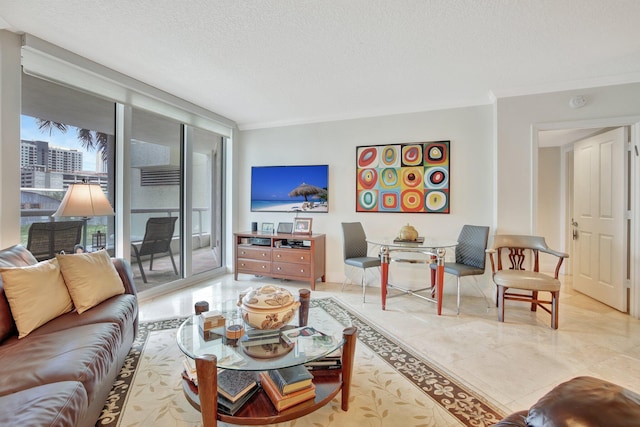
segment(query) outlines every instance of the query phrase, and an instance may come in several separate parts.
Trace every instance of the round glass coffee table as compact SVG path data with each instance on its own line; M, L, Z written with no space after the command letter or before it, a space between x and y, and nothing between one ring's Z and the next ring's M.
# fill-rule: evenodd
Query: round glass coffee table
M240 339L228 338L224 331L231 325L239 325L235 304L230 301L213 308L220 311L227 320L226 326L208 333L202 332L196 314L186 319L177 331L177 343L182 352L188 357L195 360L198 382L197 389L189 379L183 378L183 391L188 401L202 413L204 427L217 426L217 420L233 424L246 425L261 425L288 421L311 413L329 402L341 391L341 406L344 411L348 411L348 402L356 339L356 328L343 323L348 317L334 314L330 315L320 306L316 307L310 300L310 291L300 290L300 306L297 318L281 329L277 340L273 340L273 334L262 344L253 340L261 340L261 332L242 325L246 330ZM217 392L217 373L219 368L231 370L262 371L289 367L308 363L334 352L342 347L341 367L337 369L318 369L313 371L316 394L315 398L282 411L277 411L266 393L261 388L232 416L218 411ZM332 311L337 310L334 304Z

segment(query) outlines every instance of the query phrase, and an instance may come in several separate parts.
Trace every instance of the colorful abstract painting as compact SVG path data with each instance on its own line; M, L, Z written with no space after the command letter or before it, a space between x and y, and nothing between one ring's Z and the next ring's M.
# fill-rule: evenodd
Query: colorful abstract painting
M449 213L450 203L450 141L434 141L386 145L360 146L356 147L356 172L356 212L432 213Z

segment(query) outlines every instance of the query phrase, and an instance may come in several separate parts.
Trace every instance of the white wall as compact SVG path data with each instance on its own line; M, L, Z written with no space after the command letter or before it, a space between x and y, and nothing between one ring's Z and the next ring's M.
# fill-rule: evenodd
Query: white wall
M497 161L495 194L497 198L495 217L496 230L500 233L536 233L534 216L537 212L537 149L537 130L571 128L592 128L636 124L634 128L638 133L640 118L640 83L629 84L497 99L496 105L496 149ZM632 232L632 269L633 278L630 295L630 315L640 319L640 265L637 261L640 248L640 233L635 232L640 212L633 213ZM583 108L573 109L569 106L569 100L576 95L585 95L589 101ZM637 190L638 186L633 183L635 206L640 206L640 194ZM633 176L637 176L640 162L637 155L633 159ZM640 137L636 134L634 141L637 147Z
M567 123L582 124L586 127L596 127L608 119L619 121L627 117L630 122L637 121L640 114L640 83L630 84L498 99L496 109L496 145L497 149L496 190L497 203L496 216L497 232L522 234L535 233L533 215L537 214L534 208L534 177L532 173L533 161L537 155L537 147L532 146L533 134L539 129L553 129L555 123ZM584 108L572 109L569 105L570 98L578 94L587 96L588 102ZM588 122L596 123L596 126L587 126ZM569 127L580 127L576 125Z
M0 178L0 200L2 200L2 209L0 209L0 248L4 248L20 242L20 228L15 225L20 223L20 193L16 186L16 182L20 182L20 174L19 163L15 160L19 158L20 124L20 107L21 101L20 94L21 80L20 57L20 36L0 29L0 148Z
M395 236L407 221L417 228L420 234L437 238L455 239L463 224L490 225L493 199L492 186L493 157L492 150L492 105L381 117L265 129L241 131L237 152L239 158L234 176L238 181L237 193L238 203L235 231L249 231L251 222L272 222L291 221L294 215L286 213L264 213L250 212L250 166L312 164L329 164L329 214L312 214L314 232L327 234L326 275L329 282L342 282L344 275L341 228L340 223L346 221L361 221L368 236ZM451 190L450 214L421 214L355 213L355 190L356 186L355 165L356 147L362 145L430 141L451 140Z
M562 176L561 147L550 147L548 148L541 148L538 152L538 192L537 221L537 230L536 234L544 236L547 243L550 247L559 250L563 247L565 241L561 225L565 218L561 216L564 200L562 197L563 191L562 185L564 181ZM551 263L539 267L544 271L552 271L555 266L555 260L551 259Z

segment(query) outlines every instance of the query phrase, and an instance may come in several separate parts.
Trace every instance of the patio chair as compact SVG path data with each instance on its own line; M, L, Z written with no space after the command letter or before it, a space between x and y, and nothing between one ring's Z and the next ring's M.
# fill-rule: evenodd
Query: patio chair
M174 232L177 217L152 217L147 220L145 234L143 239L139 246L132 243L132 248L138 264L144 284L148 282L142 265L141 256L150 255L150 261L149 270L153 269L154 254L168 253L176 275L178 275L178 271L174 260L171 248L171 244Z
M34 256L39 261L54 258L56 254L63 252L68 253L74 253L74 247L81 242L83 226L83 221L60 221L58 222L40 222L32 223L29 229L28 236L27 248Z

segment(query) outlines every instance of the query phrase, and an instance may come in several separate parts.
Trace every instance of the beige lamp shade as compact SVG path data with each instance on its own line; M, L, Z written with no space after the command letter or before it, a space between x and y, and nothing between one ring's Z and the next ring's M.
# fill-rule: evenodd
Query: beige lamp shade
M52 216L55 217L82 217L87 218L99 216L114 216L115 213L101 188L98 184L84 183L75 183L70 185L58 209Z

